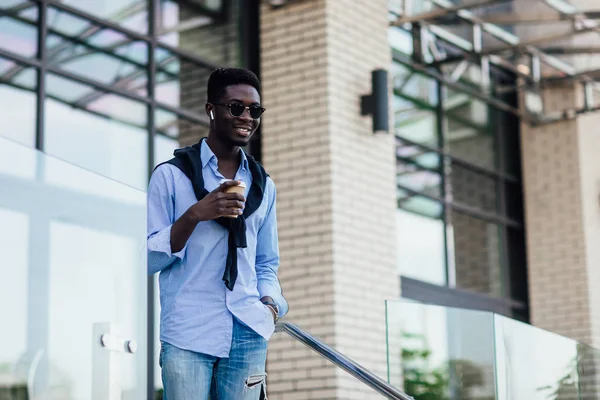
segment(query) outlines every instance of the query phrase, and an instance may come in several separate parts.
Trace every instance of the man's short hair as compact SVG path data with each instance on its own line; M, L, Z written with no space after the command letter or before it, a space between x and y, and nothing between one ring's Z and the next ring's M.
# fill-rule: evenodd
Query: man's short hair
M218 102L228 86L239 84L246 84L252 86L260 93L260 82L257 76L250 70L239 68L218 68L213 71L209 77L207 88L207 98L209 102Z

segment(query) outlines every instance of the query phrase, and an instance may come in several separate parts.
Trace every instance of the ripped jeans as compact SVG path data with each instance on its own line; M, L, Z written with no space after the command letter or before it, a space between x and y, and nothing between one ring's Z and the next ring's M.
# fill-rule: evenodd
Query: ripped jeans
M234 319L232 345L229 358L220 358L181 349L162 341L159 361L162 369L162 378L164 389L163 400L253 400L266 399L266 376L265 369L267 346L267 341L251 329Z

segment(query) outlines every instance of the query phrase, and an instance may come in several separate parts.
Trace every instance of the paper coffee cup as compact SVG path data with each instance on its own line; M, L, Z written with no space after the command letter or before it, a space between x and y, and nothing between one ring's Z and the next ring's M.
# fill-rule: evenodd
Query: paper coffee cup
M240 182L237 186L233 186L226 189L225 192L228 193L238 193L242 195L246 194L245 193L246 185L244 182ZM219 184L221 184L228 181L232 181L229 179L222 179ZM235 215L231 215L233 216L226 216L232 218L236 218L239 216Z

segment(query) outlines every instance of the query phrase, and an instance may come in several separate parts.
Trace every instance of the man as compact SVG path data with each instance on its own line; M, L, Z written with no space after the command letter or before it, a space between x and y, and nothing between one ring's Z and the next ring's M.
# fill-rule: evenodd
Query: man
M264 108L260 106L260 84L258 78L249 70L228 68L214 70L208 80L206 112L211 122L208 137L192 147L177 150L173 159L157 167L151 177L148 192L148 267L151 274L159 272L161 311L161 344L160 359L165 400L206 400L210 394L211 399L226 400L255 400L266 394L265 373L267 341L274 331L274 322L287 312L287 303L282 295L277 275L279 260L274 184L260 165L239 147L247 145L259 125ZM245 187L244 195L227 191L243 182Z

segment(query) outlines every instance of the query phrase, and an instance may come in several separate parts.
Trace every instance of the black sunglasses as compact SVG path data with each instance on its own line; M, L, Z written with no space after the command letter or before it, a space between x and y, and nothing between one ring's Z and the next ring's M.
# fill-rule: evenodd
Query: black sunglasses
M238 103L213 103L211 104L225 106L229 108L230 114L234 117L239 117L243 114L246 109L248 109L250 115L253 119L257 119L261 117L266 110L266 109L260 106L255 105L248 107Z

